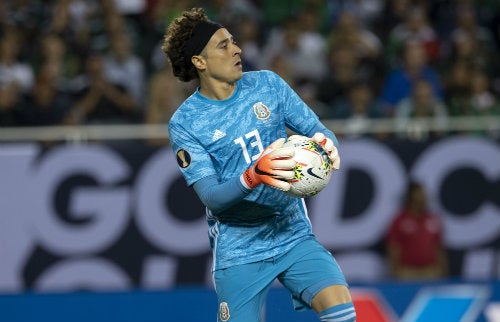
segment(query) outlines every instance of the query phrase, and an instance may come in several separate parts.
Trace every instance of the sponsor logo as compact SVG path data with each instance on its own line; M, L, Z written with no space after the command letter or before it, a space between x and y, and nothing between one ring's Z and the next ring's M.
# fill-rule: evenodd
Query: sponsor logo
M490 296L490 290L488 286L464 285L443 285L445 286L429 287L421 289L411 303L400 320L402 322L427 321L442 321L453 317L453 321L470 322L478 321L477 319L486 305L487 301Z
M308 174L319 179L323 179L322 178L314 173L312 168L308 168L307 171Z
M246 182L249 185L247 186L252 186L254 184L254 180L253 182L252 178L248 172L249 171L245 171L244 176L244 178Z
M255 169L255 173L259 174L260 175L270 175L270 174L262 170L257 166L259 165L256 165L254 169Z
M214 142L224 137L225 135L226 137L226 133L218 129L216 129L214 133L212 138L212 142Z

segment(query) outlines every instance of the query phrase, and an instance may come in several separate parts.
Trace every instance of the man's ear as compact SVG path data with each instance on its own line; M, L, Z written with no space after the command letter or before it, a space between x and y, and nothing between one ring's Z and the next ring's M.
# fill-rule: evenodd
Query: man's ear
M204 57L200 55L195 55L197 56L192 56L191 61L195 67L196 68L199 70L203 70L206 69L206 61Z

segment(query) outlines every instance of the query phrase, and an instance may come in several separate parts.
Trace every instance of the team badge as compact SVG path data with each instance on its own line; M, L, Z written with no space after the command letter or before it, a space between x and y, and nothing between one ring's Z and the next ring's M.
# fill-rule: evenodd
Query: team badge
M191 161L191 157L189 153L185 150L183 149L177 150L176 157L178 165L182 168L186 168L190 165Z
M224 322L229 320L230 318L229 308L227 302L221 302L219 306L219 316L220 320Z
M261 120L265 120L265 119L269 118L269 117L271 113L269 109L264 103L260 102L253 104L253 110L257 118Z

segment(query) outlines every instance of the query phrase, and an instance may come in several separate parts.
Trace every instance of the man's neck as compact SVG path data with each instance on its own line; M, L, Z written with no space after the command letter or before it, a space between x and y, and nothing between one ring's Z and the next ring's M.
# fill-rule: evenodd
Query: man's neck
M236 88L236 82L232 83L228 83L215 81L205 81L201 80L200 85L200 93L204 96L211 99L216 100L224 100L229 98L234 92Z

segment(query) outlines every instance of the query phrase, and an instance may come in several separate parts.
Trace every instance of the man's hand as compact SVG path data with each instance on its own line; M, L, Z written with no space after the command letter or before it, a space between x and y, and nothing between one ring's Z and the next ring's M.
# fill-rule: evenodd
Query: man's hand
M253 165L244 172L240 178L241 182L246 186L251 189L255 188L259 184L264 183L268 185L287 192L290 188L290 184L285 180L290 180L294 178L295 175L293 169L297 165L293 158L295 152L293 147L281 148L286 139L282 138L275 141L264 150L259 158Z
M340 166L340 157L337 149L333 143L334 142L323 134L324 133L316 132L312 138L312 140L320 144L327 153L330 160L331 165L334 170L338 170Z

